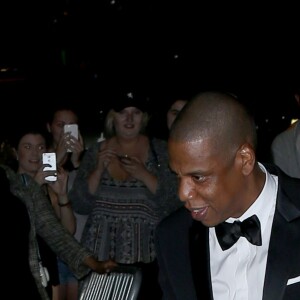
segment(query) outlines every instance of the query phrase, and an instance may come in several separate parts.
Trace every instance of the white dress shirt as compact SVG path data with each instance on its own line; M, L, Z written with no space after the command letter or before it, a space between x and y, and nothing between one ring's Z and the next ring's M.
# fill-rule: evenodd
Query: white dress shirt
M214 226L209 229L210 265L214 300L258 300L262 299L265 274L268 251L271 230L275 209L276 199L278 184L278 178L268 173L262 164L259 164L261 169L266 173L266 179L264 187L260 195L247 211L238 219L230 218L225 221L231 223L237 220L243 221L254 214L259 218L261 226L262 246L257 246L250 243L245 237L241 237L232 247L227 250L223 251L220 246L217 239Z

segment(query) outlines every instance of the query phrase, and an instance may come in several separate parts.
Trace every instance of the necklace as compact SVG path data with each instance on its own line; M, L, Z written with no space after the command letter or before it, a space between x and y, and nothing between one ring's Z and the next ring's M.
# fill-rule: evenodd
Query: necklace
M124 158L128 159L131 156L136 156L136 153L137 155L139 151L136 151L140 148L137 146L141 146L140 143L140 136L138 136L136 140L123 143L120 143L120 139L119 141L118 138L116 138L117 150L119 158Z

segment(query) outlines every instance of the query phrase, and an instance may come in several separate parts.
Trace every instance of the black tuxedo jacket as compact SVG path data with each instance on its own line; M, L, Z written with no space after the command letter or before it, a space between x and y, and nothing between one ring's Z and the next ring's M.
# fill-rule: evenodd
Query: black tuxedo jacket
M208 233L209 229L199 222L193 220L189 211L182 207L162 221L157 228L156 237L157 256L160 270L159 279L164 294L163 300L213 300L209 261L210 257ZM300 180L288 177L275 166L266 166L270 172L278 176L278 190L275 214L273 222L269 247L262 300L300 300Z

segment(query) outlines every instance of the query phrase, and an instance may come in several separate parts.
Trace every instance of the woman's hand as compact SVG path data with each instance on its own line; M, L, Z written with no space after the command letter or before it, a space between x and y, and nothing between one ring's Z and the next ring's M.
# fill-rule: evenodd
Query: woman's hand
M78 168L80 164L81 155L84 150L84 141L79 131L79 134L78 139L75 138L71 136L69 136L69 141L68 148L71 152L72 151L71 157L71 161L73 165L74 168Z
M124 170L132 177L141 181L143 181L144 177L149 173L145 166L138 158L134 157L132 157L124 156L120 158L121 165Z
M114 260L108 259L110 260L100 261L96 260L93 256L90 256L86 258L84 262L89 267L95 272L100 273L98 274L108 273L112 271L118 265Z
M157 187L157 180L156 176L150 173L147 169L143 162L141 162L138 158L134 157L122 157L120 161L121 161L121 165L124 170L132 177L143 182L152 193L155 194Z
M34 176L33 178L37 183L37 184L41 186L42 185L48 182L45 178L48 176L54 176L56 173L56 171L44 171L45 165L42 165L37 171Z
M58 196L64 196L68 193L67 192L68 172L61 167L57 167L57 180L52 182L46 181L48 184L48 185L53 191Z
M98 152L97 161L97 170L103 172L105 168L106 169L113 159L117 159L117 153L113 150L105 148L106 149L103 149Z

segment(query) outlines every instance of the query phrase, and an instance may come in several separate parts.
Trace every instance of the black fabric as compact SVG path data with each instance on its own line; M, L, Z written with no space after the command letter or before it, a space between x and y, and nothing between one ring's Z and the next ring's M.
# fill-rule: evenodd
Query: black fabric
M195 289L198 299L212 299L212 292L211 285L210 276L203 276L203 274L210 274L210 266L208 256L209 258L209 249L208 242L209 237L208 235L209 231L207 227L203 226L201 222L193 220L193 222L189 232L190 251L191 261L191 266L194 284ZM206 246L204 246L204 242L207 242Z
M47 268L49 275L49 279L48 284L46 288L46 290L50 298L52 298L52 286L60 285L59 278L58 263L56 254L44 240L42 237L37 234L36 233L36 237L39 249L40 258L42 262L42 265ZM45 192L49 198L49 196L46 188ZM50 202L50 197L49 200Z
M246 219L242 222L236 221L232 223L224 222L220 224L215 227L217 237L220 245L223 251L228 249L235 244L240 237L243 236L251 243L255 245L260 246L262 243L261 239L260 222L256 215L252 215L252 216Z
M52 285L55 285L54 286L59 284L59 277L57 261L57 257L56 255L46 243L39 235L36 235L39 248L41 260L44 267L46 267L49 273L50 281L49 279L48 285L46 288L49 297L52 297Z
M154 262L148 263L138 263L132 264L137 267L141 268L142 274L142 281L141 286L139 291L138 300L153 300L153 299L157 300L162 299L162 292L160 286L158 282L158 267L157 260L152 261Z

